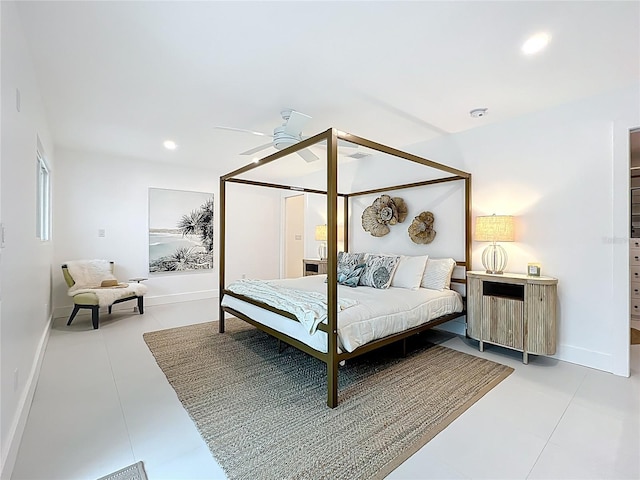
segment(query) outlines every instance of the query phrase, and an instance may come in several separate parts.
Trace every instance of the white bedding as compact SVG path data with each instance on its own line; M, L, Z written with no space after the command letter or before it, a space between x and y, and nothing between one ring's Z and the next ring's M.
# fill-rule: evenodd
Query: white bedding
M425 323L446 314L463 311L463 304L460 294L452 290L439 291L422 288L415 290L401 288L375 289L371 287L360 286L356 288L338 285L338 296L355 300L357 304L338 312L338 338L341 349L351 352L360 346L372 341ZM327 353L327 333L317 330L312 336L301 323L260 308L225 294L221 305L232 308L267 326L293 337L319 351ZM325 275L315 275L293 279L273 280L268 282L285 287L310 291L326 294Z

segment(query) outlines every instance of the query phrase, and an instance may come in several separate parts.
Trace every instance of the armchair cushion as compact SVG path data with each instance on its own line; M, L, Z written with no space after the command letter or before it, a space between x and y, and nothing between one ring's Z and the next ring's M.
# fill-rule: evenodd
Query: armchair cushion
M113 263L106 260L94 259L96 260L79 260L66 262L66 265L70 279L73 283L68 286L73 289L93 288L100 287L103 280L117 280L113 273Z
M69 286L68 295L73 297L75 305L97 305L101 307L107 307L113 305L116 301L127 298L142 297L147 291L147 287L141 283L129 284L119 284L113 273L113 263L106 260L80 260L66 262L63 271L65 280ZM115 283L115 286L102 286L103 284L109 285Z

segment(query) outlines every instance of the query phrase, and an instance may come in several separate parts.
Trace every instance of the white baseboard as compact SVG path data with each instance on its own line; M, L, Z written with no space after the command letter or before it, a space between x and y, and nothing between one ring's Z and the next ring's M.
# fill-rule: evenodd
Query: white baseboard
M9 447L5 450L6 454L2 461L0 468L0 479L10 479L12 474L23 434L34 395L50 333L53 315L48 320L38 346L33 364L22 395L19 400L16 415L13 420L10 429L8 437Z
M158 296L153 296L145 295L144 300L144 307L150 306L159 305L214 298L218 298L218 290L206 290ZM69 317L73 309L73 305L66 305L68 306L56 307L54 310L54 318ZM113 305L112 311L119 311L130 310L137 304L133 299L132 301L124 302ZM90 315L90 309L82 309L78 312L78 316L85 315Z
M217 290L207 290L183 293L158 296L153 297L146 295L145 298L145 306L159 305L173 303L214 298L217 298L219 291Z
M554 358L564 361L616 374L612 368L612 356L607 353L586 349L564 344L558 346L557 352Z

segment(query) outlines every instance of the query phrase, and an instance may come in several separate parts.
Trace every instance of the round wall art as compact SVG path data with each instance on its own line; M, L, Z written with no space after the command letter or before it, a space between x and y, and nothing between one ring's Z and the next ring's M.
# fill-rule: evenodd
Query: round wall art
M406 204L402 198L396 197L391 197L388 195L382 195L375 200L370 206L365 209L362 215L362 225L363 229L375 237L381 237L389 233L389 225L394 225L402 222L406 219L408 211Z
M432 242L436 236L436 232L433 228L434 224L434 217L433 213L427 211L421 213L415 217L408 229L409 236L414 243L419 244L428 244Z

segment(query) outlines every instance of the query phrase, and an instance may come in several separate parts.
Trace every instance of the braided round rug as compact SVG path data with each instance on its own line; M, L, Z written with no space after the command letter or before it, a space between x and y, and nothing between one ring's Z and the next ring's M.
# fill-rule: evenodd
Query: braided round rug
M292 347L279 354L277 340L236 318L225 321L226 333L218 334L218 322L212 322L146 333L143 338L217 461L230 479L360 479L383 478L512 372L512 368L480 358L426 342L424 335L413 337L407 357L401 357L399 348L392 345L349 361L339 369L339 405L332 410L326 406L326 364Z

